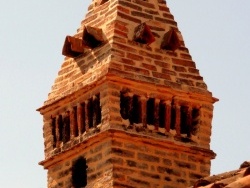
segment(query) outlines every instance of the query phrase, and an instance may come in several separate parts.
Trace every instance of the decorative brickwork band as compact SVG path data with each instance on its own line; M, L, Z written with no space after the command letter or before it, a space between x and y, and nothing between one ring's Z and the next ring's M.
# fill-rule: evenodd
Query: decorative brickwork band
M99 123L100 125L101 121L101 113L100 98L100 94L98 94L82 103L78 103L76 106L72 107L67 111L54 117L51 117L50 123L51 125L51 134L53 137L53 144L52 144L54 148L56 147L58 148L62 146L62 142L64 144L71 140L72 140L90 129L94 127L96 128Z
M199 123L199 108L194 107L190 104L185 103L181 104L176 103L173 99L165 100L161 100L157 98L147 98L144 96L133 95L131 92L122 91L120 94L120 109L121 117L126 120L130 120L128 121L132 128L134 124L142 124L142 127L146 128L153 125L154 129L157 133L159 131L162 133L169 132L174 129L177 136L184 136L189 138L193 135L197 135L197 127ZM163 132L162 128L166 130Z
M66 36L62 52L63 55L74 58L84 53L85 49L91 49L95 48L99 46L103 43L105 42L105 37L104 37L102 29L88 26L85 26L84 29L82 37L82 39L70 36Z

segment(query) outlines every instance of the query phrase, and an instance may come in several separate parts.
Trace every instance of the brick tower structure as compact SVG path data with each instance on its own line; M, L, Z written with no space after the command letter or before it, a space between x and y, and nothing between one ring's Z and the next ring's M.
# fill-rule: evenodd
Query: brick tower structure
M74 36L67 36L63 48L63 53L66 57L63 63L49 95L43 106L37 110L43 115L44 124L43 129L44 133L45 159L39 163L48 171L48 188L184 188L194 183L198 179L210 174L210 162L216 155L210 148L211 124L213 113L213 104L217 101L208 90L187 49L177 25L164 0L94 0L88 9L88 13Z

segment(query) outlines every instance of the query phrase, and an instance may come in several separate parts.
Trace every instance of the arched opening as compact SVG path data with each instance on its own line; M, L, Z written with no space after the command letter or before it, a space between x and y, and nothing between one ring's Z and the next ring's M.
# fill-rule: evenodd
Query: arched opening
M72 186L75 188L82 188L86 186L87 184L87 169L88 167L86 163L86 159L84 157L80 157L73 163L72 168Z

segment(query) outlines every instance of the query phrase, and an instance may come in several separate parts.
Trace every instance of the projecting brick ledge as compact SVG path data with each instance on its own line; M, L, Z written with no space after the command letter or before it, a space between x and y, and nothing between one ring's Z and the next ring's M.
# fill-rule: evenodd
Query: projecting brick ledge
M87 138L83 141L70 148L44 160L38 163L46 169L55 164L61 161L65 158L69 158L75 155L80 151L84 151L86 149L90 146L105 140L113 140L113 146L120 146L124 145L127 150L120 150L118 151L123 152L123 156L130 158L135 156L133 153L137 150L142 152L148 150L144 147L156 147L160 149L156 151L157 155L167 156L167 153L173 152L174 155L178 155L175 153L181 151L189 155L195 154L195 155L199 154L200 156L207 157L211 159L215 158L216 154L211 150L190 145L191 146L184 146L181 144L177 144L171 141L160 139L155 138L157 137L135 133L124 131L120 129L116 129L112 128L93 135ZM140 156L145 158L146 154L140 154ZM116 139L123 140L123 142L116 141ZM163 158L162 160L166 161L167 159ZM136 146L139 142L140 146ZM193 159L191 156L189 160ZM131 150L132 152L128 152ZM146 160L148 160L146 156ZM157 158L157 161L159 162Z

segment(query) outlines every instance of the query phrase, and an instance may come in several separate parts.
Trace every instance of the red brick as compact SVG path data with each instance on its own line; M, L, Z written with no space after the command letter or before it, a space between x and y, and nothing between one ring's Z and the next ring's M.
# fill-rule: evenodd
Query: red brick
M181 172L177 169L170 168L164 167L159 166L157 169L158 172L161 173L167 173L169 175L173 175L179 177L181 176Z
M127 181L132 183L130 184L133 184L137 187L142 186L140 187L149 188L151 187L149 182L135 177L133 175L132 177L128 176L127 178L128 180Z
M131 65L135 65L135 62L133 60L125 58L122 58L122 63L128 64Z
M133 17L120 12L119 10L117 14L117 15L124 19L137 23L141 23L141 20Z
M166 0L158 0L158 3L162 4L166 6Z
M138 153L138 155L137 155L139 160L151 162L159 162L160 161L159 157L156 156L143 153Z
M185 46L184 48L184 43L183 46L178 49L187 53L189 53L189 51Z
M207 89L207 85L205 83L201 83L197 82L196 85L198 87L203 89Z
M143 61L144 58L141 56L130 53L127 53L127 58L130 59L136 60L139 61Z
M186 54L182 53L180 55L181 58L189 60L192 60L192 58L190 54Z
M112 53L112 55L120 56L121 57L125 57L125 52L120 50L114 49L115 48L111 49Z
M129 2L123 1L120 0L119 3L121 5L131 8L135 10L142 11L142 7Z
M165 29L160 27L152 26L149 25L149 26L152 32L153 31L165 31Z
M81 22L81 25L84 25L96 19L98 16L99 15L95 14L87 18Z
M136 72L134 73L141 74L146 76L150 76L148 75L150 74L148 70L143 69L132 66L124 65L124 70L127 71Z
M66 67L71 64L71 61L67 60L69 61L64 61L61 67L62 68Z
M193 68L195 68L195 63L193 61L189 61L181 59L177 59L173 58L172 60L173 64L185 66Z
M127 32L128 31L124 32L120 30L118 30L115 28L113 32L115 33L113 34L116 34L121 37L126 38L128 38Z
M136 76L137 80L142 81L148 82L152 83L157 84L161 81L157 78L150 77L141 75L138 75Z
M121 43L126 44L127 42L126 38L117 36L114 36L113 38L114 42L118 42Z
M163 78L164 79L171 80L171 79L170 75L165 74L156 72L152 72L153 76L157 78Z
M177 24L174 20L161 18L162 17L155 17L155 20L168 24L170 24L174 26L177 26Z
M72 71L67 73L62 77L65 79L69 78L76 74L77 71L75 70Z
M164 58L160 55L149 53L145 51L140 50L139 53L140 55L150 57L157 60L161 60Z
M130 14L130 10L123 7L124 6L119 6L118 4L117 9L118 10L124 13L129 14Z
M136 11L131 11L131 15L138 17L145 18L151 20L153 19L153 16L148 14Z
M70 66L64 68L59 71L58 75L62 75L71 71L72 69L73 71L74 65L70 65Z
M170 64L164 61L154 61L157 66L161 66L160 67L169 69L170 68Z
M154 10L149 9L145 9L144 11L149 14L154 15L159 15L159 12Z
M134 158L135 154L136 153L132 151L119 148L112 148L112 154L119 156L131 158Z
M116 21L114 25L115 25L115 28L124 32L128 32L129 31L127 27L125 26L129 25L125 23L120 21Z
M167 13L163 13L163 17L169 19L174 19L174 18L171 14Z
M159 10L162 11L168 12L169 13L170 12L168 7L164 6L159 6Z
M156 71L156 69L157 71L156 66L147 64L146 63L142 63L141 65L144 69L145 68L149 70Z
M106 2L108 3L104 3L103 5L98 5L94 10L95 14L97 12L100 12L105 9L108 9L110 2Z
M176 72L166 69L163 68L162 71L163 74L168 74L169 75L176 76L177 75Z
M145 146L143 146L139 145L141 146L137 145L139 144L133 143L127 142L129 143L124 143L124 146L125 148L137 151L146 151L149 149Z
M178 72L187 72L186 68L181 66L173 66L173 69Z
M183 84L191 86L195 86L194 85L193 81L186 79L178 78L177 81L177 83Z
M55 83L59 83L60 82L65 78L62 76L58 77L57 77L55 81Z
M179 76L185 78L190 78L196 80L203 80L203 77L199 76L198 76L187 74L180 73Z
M139 0L134 0L135 3L141 5L145 7L151 8L155 8L154 4L149 3L145 1Z
M120 70L122 70L122 65L117 63L111 62L113 63L110 63L109 67L112 68Z
M188 68L188 72L192 73L199 74L199 70L198 70L195 68Z
M91 9L92 11L94 6L92 3L91 5L89 5L88 10L90 13Z
M105 17L107 17L112 14L116 12L117 10L115 6L114 8L110 9L105 15Z
M96 28L100 27L106 23L106 19L105 21L104 19L100 17L101 18L99 18L96 20L94 22L92 26L94 27L98 27Z
M134 78L134 74L132 73L125 72L117 69L109 68L108 72L113 74L118 75L122 77L131 78L131 79Z
M129 46L117 43L114 42L113 44L113 48L114 48L127 52L135 52L138 51L134 48L129 47Z

